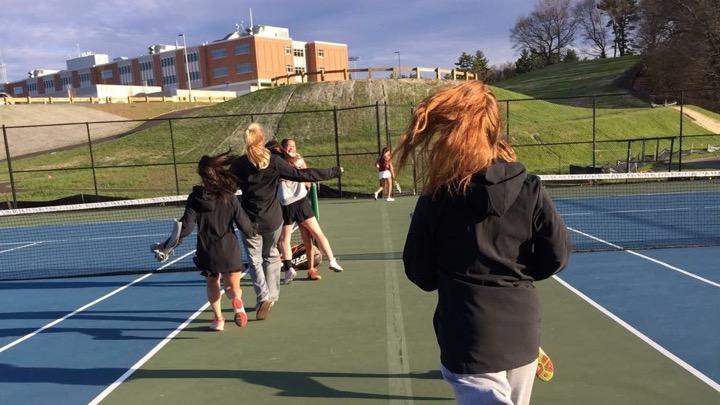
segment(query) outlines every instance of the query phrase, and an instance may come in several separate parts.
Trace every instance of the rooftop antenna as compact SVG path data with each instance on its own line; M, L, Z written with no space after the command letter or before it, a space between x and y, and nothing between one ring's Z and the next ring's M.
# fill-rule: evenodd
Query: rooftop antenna
M76 43L77 57L80 57L81 55L80 47L79 43Z
M7 75L6 66L3 59L2 55L2 51L0 49L0 83L7 83Z
M250 30L252 31L254 27L253 21L252 8L249 8L250 18Z
M244 20L241 20L239 26L242 31L240 32L247 32L247 31L244 26Z

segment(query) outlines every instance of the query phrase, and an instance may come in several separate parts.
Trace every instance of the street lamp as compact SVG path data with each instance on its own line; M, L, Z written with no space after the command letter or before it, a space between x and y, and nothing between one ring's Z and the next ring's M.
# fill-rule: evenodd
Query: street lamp
M398 58L398 79L402 78L401 77L401 58L400 51L396 51L393 53L397 54Z
M183 39L184 55L185 63L186 77L187 75L188 96L189 102L192 102L191 89L191 84L189 68L187 51L186 38L185 33L181 33L177 36L181 36Z

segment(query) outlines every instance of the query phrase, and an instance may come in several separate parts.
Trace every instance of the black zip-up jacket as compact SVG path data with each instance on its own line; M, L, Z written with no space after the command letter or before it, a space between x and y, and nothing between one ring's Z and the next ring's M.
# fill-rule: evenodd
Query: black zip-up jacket
M438 290L438 302L434 317L434 326L441 353L441 363L452 372L463 374L497 372L525 365L537 358L540 332L539 300L533 282L547 278L564 268L568 260L571 247L565 226L537 176L529 175L521 164L499 161L473 177L467 194L454 196L441 191L434 197L421 195L414 211L403 254L406 276L425 291Z
M231 195L226 198L219 199L207 194L203 186L195 186L188 197L184 213L181 219L182 225L180 236L181 241L192 232L193 228L196 223L198 227L195 263L199 269L216 273L222 273L234 271L244 271L240 248L234 229L235 224L248 237L255 235L255 226L235 196Z
M297 169L275 154L271 154L268 167L264 169L259 169L248 159L247 155L240 156L231 164L231 171L238 177L238 186L242 192L241 200L243 208L247 211L251 220L257 222L259 234L275 230L280 227L283 221L281 208L277 198L277 190L279 178L301 182L315 182L340 177L341 173L340 167L324 169Z

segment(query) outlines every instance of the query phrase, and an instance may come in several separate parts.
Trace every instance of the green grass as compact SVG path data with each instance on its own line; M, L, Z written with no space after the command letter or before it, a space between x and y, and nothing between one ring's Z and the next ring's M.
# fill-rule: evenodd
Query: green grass
M191 115L197 118L174 120L172 126L178 169L179 193L186 193L198 181L194 166L201 156L231 149L241 154L243 149L242 135L251 118L263 124L270 135L279 139L289 137L296 139L300 150L314 167L335 166L335 157L312 157L335 154L335 116L337 123L340 153L366 154L341 157L340 163L346 170L342 182L343 190L370 193L377 185L375 162L378 145L385 146L387 138L394 146L409 122L412 106L450 82L405 79L400 80L366 80L293 85L259 91L222 104L213 105ZM521 160L535 173L564 173L571 164L588 166L592 163L593 109L587 102L565 105L541 100L501 102L503 120L509 105L509 134ZM136 197L176 194L169 124L163 123L133 135L92 145L96 166L139 165L158 165L150 168L104 168L95 170L99 193L104 195ZM13 160L15 171L46 170L32 173L16 173L15 178L20 200L47 200L78 193L94 193L92 172L88 169L61 171L57 169L90 166L88 146ZM679 111L663 108L654 109L630 95L597 99L595 119L595 136L597 141L618 139L675 136L679 133ZM560 68L552 67L513 79L514 87L530 92L542 90L542 86L532 84L532 76L549 86L557 86L558 92L581 92L596 83L598 91L609 91L609 82L635 63L633 57L578 63L576 75L583 80L575 86L558 84L548 72ZM599 165L615 164L626 159L627 142L597 143L596 159ZM499 87L493 87L499 101L526 98L525 94ZM413 181L413 170L410 166L400 173L399 181L408 191ZM686 117L683 122L685 134L708 134ZM632 156L641 154L644 142L633 142L630 146ZM581 145L535 146L554 142L589 142ZM705 144L720 144L720 137L696 138ZM652 141L645 144L646 155L655 150L656 143ZM9 182L7 171L1 170L0 183ZM657 144L660 150L671 148L668 140ZM327 111L298 113L318 109ZM0 197L9 200L9 192ZM234 114L229 117L207 117ZM328 185L337 186L332 180Z
M517 76L507 80L497 83L497 86L529 96L538 98L545 97L564 97L585 95L622 93L626 92L619 80L625 72L641 61L639 56L627 56L625 57L602 59L572 63L562 63ZM570 100L557 102L572 102Z

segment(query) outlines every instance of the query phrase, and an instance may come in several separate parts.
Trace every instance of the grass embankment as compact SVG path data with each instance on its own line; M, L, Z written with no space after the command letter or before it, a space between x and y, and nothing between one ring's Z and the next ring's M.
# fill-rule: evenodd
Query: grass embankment
M195 165L201 155L233 149L242 153L242 133L252 117L242 116L207 118L201 116L253 113L253 119L262 123L275 138L294 137L303 155L335 155L334 115L337 119L340 153L369 153L369 155L342 156L340 163L346 170L343 180L343 190L369 192L377 185L374 163L379 142L384 146L388 137L393 145L409 120L412 106L449 82L404 80L370 80L293 85L260 91L190 114L199 118L174 120L172 124L177 161L182 163L178 169L180 193L187 192L196 181ZM100 194L133 197L176 193L172 158L169 125L163 124L127 137L94 145L93 149L96 166L166 164L152 168L105 168L96 170ZM564 105L547 101L534 100L501 103L503 118L509 103L510 139L515 145L537 145L542 143L592 141L593 109L587 102ZM81 192L92 193L92 172L88 170L58 171L53 169L91 165L87 146L12 162L16 170L41 169L51 171L39 173L17 174L15 178L22 199L48 199ZM673 136L679 133L679 112L669 108L653 109L630 95L596 100L595 131L597 140ZM533 171L542 173L567 172L569 164L588 165L592 163L592 148L589 143L584 145L548 146L521 146L517 148L520 158ZM556 94L577 89L576 93L592 92L594 82L598 90L609 91L608 85L623 71L616 65L633 66L629 60L586 62L576 64L586 71L582 80L566 86L558 84L551 67L546 79L540 71L532 73L537 81L558 89ZM627 142L610 144L598 143L596 158L598 164L613 164L626 158ZM550 92L529 80L521 81L522 76L507 86L518 88L525 86L528 92ZM499 100L526 98L527 95L494 86L494 90ZM319 167L336 165L335 156L308 158L311 165ZM703 134L709 132L685 117L684 134ZM412 168L406 168L399 180L407 190L412 178ZM633 155L641 153L642 141L631 144ZM655 150L656 142L647 142L646 153ZM297 112L322 108L329 111L306 113ZM592 63L597 63L599 74L592 74ZM669 142L660 142L659 149L669 148ZM720 143L719 139L707 138L708 143ZM371 104L369 108L343 109ZM374 105L378 100L381 104L377 111ZM331 110L334 105L340 109L335 113ZM271 112L286 112L286 114L266 114Z

